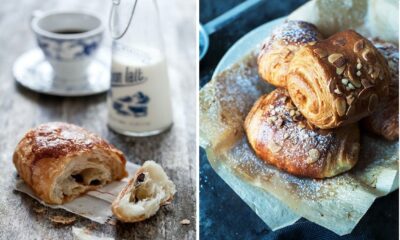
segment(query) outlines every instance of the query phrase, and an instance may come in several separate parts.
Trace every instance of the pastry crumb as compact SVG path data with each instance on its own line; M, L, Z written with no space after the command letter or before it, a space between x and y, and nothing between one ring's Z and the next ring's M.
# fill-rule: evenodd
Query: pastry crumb
M117 222L116 221L115 219L110 219L106 222L109 224L115 226Z
M87 232L87 230L83 228L72 227L72 232L74 236L74 239L81 240L114 240L114 238L109 237L105 237L103 233L101 236L97 236L91 233L92 232Z
M95 223L91 223L91 224L86 225L84 229L84 232L88 234L90 234L95 228L96 230L96 225Z
M180 224L183 225L188 225L192 222L188 219L184 219L180 221Z
M74 216L70 217L62 216L54 215L56 216L50 216L49 218L53 223L58 224L68 225L74 223L76 221L76 217Z
M43 207L34 207L33 210L34 212L40 214L44 213L46 209Z

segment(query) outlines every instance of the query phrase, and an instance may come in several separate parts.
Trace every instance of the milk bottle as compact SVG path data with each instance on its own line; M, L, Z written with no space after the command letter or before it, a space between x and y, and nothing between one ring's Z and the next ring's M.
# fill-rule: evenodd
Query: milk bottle
M147 0L137 0L131 9L133 18L127 13L128 20L124 20L123 14L121 9L130 9L127 5L123 6L125 0L113 1L114 6L111 14L110 21L111 33L114 38L112 50L111 83L111 87L109 91L107 100L108 110L108 124L110 128L119 133L130 136L146 136L158 134L168 129L173 123L167 66L163 50L158 28L158 15L155 2ZM127 25L126 27L121 25L124 21Z

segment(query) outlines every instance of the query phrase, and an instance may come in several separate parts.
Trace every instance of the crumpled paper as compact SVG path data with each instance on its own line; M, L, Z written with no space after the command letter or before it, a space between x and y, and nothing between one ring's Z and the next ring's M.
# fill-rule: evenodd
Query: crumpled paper
M67 211L81 216L96 222L102 224L106 223L113 215L111 208L111 204L118 194L123 188L127 183L130 178L134 176L134 174L140 166L127 161L126 169L129 174L129 176L119 181L114 181L95 191L91 191L84 195L70 202L66 203L62 205L50 205L45 203L36 196L28 185L25 184L23 180L19 179L16 184L15 189L20 192L24 193L35 199L45 206L55 209L63 209Z
M200 144L206 151L209 160L213 168L271 229L275 230L292 224L302 217L322 226L340 235L344 235L350 233L371 206L376 198L386 195L398 188L398 142L389 142L370 135L362 131L360 158L355 168L348 172L332 178L323 180L318 180L295 177L261 161L254 153L248 143L243 128L243 122L252 105L261 95L272 91L274 87L260 80L258 76L256 59L257 51L256 49L235 64L217 75L200 91ZM296 19L303 20L301 16L312 16L314 11L320 11L317 4L323 4L322 0L308 3L300 9L304 14L297 14ZM352 7L358 6L355 1L343 1L344 7L348 10L343 12L348 14ZM325 20L324 24L341 24L334 18L339 14L332 8L333 12L331 22ZM378 37L371 31L365 31L365 25L359 25L359 29L369 33L368 37ZM314 24L321 26L318 19L314 18ZM387 36L388 41L392 35L386 33L381 36ZM391 29L389 25L384 29ZM370 5L376 2L370 1ZM338 2L329 0L327 2Z
M384 196L398 188L398 142L389 142L369 135L363 132L361 138L361 147L359 163L351 171L329 179L319 180L295 177L261 161L250 148L243 130L243 121L255 100L264 93L272 91L273 87L259 80L256 68L256 54L252 53L230 68L218 75L200 91L200 144L206 150L209 161L218 174L228 183L273 230L290 225L301 217L305 218L329 229L341 235L350 233L378 196ZM278 199L282 204L277 204Z

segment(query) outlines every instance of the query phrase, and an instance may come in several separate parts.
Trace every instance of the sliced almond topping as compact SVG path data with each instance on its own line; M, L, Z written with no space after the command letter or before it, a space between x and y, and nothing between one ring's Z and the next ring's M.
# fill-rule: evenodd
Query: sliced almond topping
M343 57L343 55L338 53L334 53L330 55L329 54L328 61L333 64L333 62L334 62L338 59L342 57Z
M357 71L356 74L359 78L360 77L362 73L360 72L362 71Z
M366 61L373 63L374 58L373 54L369 49L365 49L362 54L363 59Z
M373 70L373 67L371 65L367 65L367 74L372 74Z
M364 47L364 42L361 38L361 40L357 41L354 45L353 51L356 53L360 52Z
M346 112L347 104L346 106L346 102L342 97L341 99L340 97L335 99L335 103L337 114L340 116L344 116L344 115Z
M346 98L347 104L350 105L352 105L350 104L354 101L355 97L352 95L348 95Z
M380 72L380 68L378 66L374 66L373 69L373 73L371 75L372 78L375 79L378 77Z
M283 138L286 139L290 136L289 135L288 133L284 133Z
M346 66L343 66L339 68L336 68L336 73L339 75L343 74L344 70L345 70Z
M374 86L367 80L369 79L361 79L361 84L362 84L364 88L368 88Z
M272 141L269 142L268 145L270 151L274 153L279 152L282 148L281 146L276 143L272 140Z
M349 82L349 80L345 78L344 77L341 81L343 85L347 85Z
M334 93L338 94L339 95L343 94L342 93L337 87L334 91Z
M346 74L350 80L351 80L355 79L355 77L351 68L349 66L346 72Z
M348 83L348 85L347 85L350 90L354 90L355 88L355 87L352 83Z
M362 64L360 63L361 62L357 63L356 67L358 70L362 68ZM359 59L358 58L358 60L359 60Z
M369 112L373 112L374 111L378 104L378 96L376 94L372 94L369 98L368 110Z
M316 48L312 51L315 53L321 58L323 58L327 57L328 54L327 51L324 50L319 48Z
M354 78L355 79L350 79L352 85L356 87L356 88L360 88L361 87L361 83L358 79Z
M307 157L306 161L308 164L316 162L320 157L320 153L317 149L313 148L314 149L310 149L308 153L308 159Z
M339 54L335 53L337 54L332 54L328 57L328 61L334 65L334 66L338 68L343 66L346 62L346 61L342 54Z

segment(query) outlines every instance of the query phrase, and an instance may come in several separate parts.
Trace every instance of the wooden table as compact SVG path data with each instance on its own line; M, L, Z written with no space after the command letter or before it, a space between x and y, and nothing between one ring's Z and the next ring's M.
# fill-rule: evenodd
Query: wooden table
M115 134L106 127L106 95L102 94L90 97L70 98L54 97L35 93L16 84L12 75L12 64L20 54L36 46L34 37L29 28L29 22L32 11L38 9L44 10L55 9L83 9L96 12L106 21L112 0L70 0L66 1L34 0L22 0L18 1L4 1L0 7L0 157L1 164L0 173L0 239L72 239L71 226L83 228L90 226L94 235L102 235L119 239L194 239L196 235L196 188L196 113L196 58L195 1L182 0L158 1L161 12L161 20L166 49L174 108L174 126L170 131L155 137L143 138L130 138ZM59 215L72 216L67 211L46 208L43 213L38 213L33 210L41 206L38 202L23 194L13 190L16 179L16 172L12 162L12 155L17 142L28 129L42 123L51 121L64 121L82 126L99 134L123 151L130 161L139 164L150 158L161 164L177 186L177 194L172 204L161 209L156 216L144 222L133 224L97 224L79 216L74 224L67 226L56 226L49 220L50 216ZM180 225L181 219L190 219L191 225ZM104 43L109 46L110 40Z

